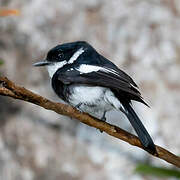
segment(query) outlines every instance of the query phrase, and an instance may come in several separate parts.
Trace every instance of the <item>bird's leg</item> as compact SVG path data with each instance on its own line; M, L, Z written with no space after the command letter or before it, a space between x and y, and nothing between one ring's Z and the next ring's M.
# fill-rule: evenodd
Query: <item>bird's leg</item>
M104 111L103 115L101 119L102 121L106 122L106 118L105 115L107 111ZM104 131L100 130L101 133Z
M106 122L106 117L105 116L106 112L105 110L101 119L102 121Z

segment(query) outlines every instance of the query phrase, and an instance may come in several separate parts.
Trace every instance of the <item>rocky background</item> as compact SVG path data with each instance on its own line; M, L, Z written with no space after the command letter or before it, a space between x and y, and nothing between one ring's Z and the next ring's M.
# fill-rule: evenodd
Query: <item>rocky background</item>
M156 143L179 155L180 152L180 82L180 0L174 0L99 0L56 0L52 1L46 0L0 0L0 7L17 9L21 12L20 16L13 16L0 18L0 58L5 62L0 67L0 73L21 85L52 100L59 101L49 85L49 78L45 69L32 67L32 63L44 58L48 50L58 44L78 40L85 40L92 44L97 50L110 59L134 78L140 88L145 99L151 107L150 109L138 103L134 104L137 112ZM170 165L158 159L153 158L143 151L136 148L80 123L76 120L61 116L34 105L4 97L0 97L0 180L90 180L94 179L101 180L145 179L149 180L157 178L148 176L142 176L134 173L134 169L138 163L147 163L155 165L171 167ZM131 132L132 128L124 117L117 112L112 112L108 114L109 122L116 124Z

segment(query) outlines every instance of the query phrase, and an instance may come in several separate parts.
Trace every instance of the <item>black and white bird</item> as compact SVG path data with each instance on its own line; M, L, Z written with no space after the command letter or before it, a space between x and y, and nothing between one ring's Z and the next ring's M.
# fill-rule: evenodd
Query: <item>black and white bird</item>
M105 116L106 112L115 109L119 110L124 113L130 122L137 134L144 148L148 151L153 154L156 152L155 146L150 136L138 117L132 107L131 102L133 100L140 102L147 105L144 101L138 89L138 87L131 77L121 70L114 64L110 61L97 52L91 45L86 42L82 41L76 41L78 42L67 43L58 45L50 50L47 55L46 59L40 62L35 63L34 66L46 66L50 76L51 80L52 87L57 95L63 100L74 107L83 112L86 112L97 117L101 116L101 120L106 120Z

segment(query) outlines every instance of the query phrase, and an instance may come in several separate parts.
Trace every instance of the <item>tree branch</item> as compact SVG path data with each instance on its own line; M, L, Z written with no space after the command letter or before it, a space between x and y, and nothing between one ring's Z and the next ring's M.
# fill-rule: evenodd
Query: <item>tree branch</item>
M56 103L49 100L30 91L22 87L16 85L5 77L0 77L0 95L4 96L8 96L17 99L33 103L46 109L54 111L59 114L71 117L77 119L83 123L96 128L100 130L105 132L110 135L117 138L129 143L130 144L138 147L145 150L142 146L139 140L135 135L131 134L124 130L116 126L110 124L106 122L104 122L85 113L82 113L77 110L71 106L60 103ZM156 148L157 154L152 155L154 156L164 160L178 167L180 167L180 157L177 156L165 149L157 145L156 144Z

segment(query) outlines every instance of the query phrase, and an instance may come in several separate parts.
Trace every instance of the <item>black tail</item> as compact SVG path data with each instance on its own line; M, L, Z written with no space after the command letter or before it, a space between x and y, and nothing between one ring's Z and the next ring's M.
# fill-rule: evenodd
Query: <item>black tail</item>
M129 103L123 103L123 105L126 111L125 112L126 115L130 122L137 134L139 138L141 143L146 150L151 153L154 154L156 153L156 149L152 139L142 123Z

